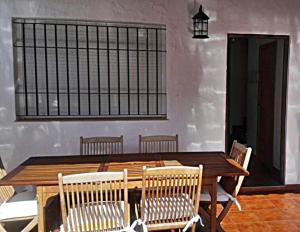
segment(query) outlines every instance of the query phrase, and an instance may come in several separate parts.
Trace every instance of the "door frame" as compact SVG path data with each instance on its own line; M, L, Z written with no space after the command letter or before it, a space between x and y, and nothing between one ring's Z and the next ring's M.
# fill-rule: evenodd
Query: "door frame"
M286 122L287 100L287 93L288 79L287 80L288 73L289 53L290 35L259 34L247 34L227 33L227 57L226 80L226 104L225 127L225 150L227 153L232 145L228 145L228 134L230 119L229 121L230 115L230 77L230 55L229 51L231 50L230 40L233 38L248 38L271 39L283 39L284 43L283 60L283 68L282 91L282 98L281 121L281 126L280 159L280 180L283 185L285 185L285 177L286 155Z

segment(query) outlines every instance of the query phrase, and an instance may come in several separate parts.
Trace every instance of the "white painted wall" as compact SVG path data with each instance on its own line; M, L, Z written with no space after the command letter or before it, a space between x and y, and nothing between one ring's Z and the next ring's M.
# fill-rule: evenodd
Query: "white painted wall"
M191 29L191 17L197 10L199 2L192 0L52 0L0 0L0 151L5 165L11 169L30 156L46 154L50 155L71 154L77 154L79 150L79 136L106 135L124 135L125 152L137 152L138 134L179 134L180 150L224 150L225 130L226 55L227 51L227 33L256 33L287 34L291 36L291 46L290 50L287 125L287 164L286 183L300 183L299 159L300 147L299 139L300 123L300 107L299 103L300 67L300 0L254 0L250 1L232 0L221 1L217 0L201 0L205 11L211 18L209 25L210 40L192 40ZM167 25L167 71L168 115L169 121L141 121L55 122L15 122L15 111L12 52L11 19L13 17L52 17L121 21L158 23Z

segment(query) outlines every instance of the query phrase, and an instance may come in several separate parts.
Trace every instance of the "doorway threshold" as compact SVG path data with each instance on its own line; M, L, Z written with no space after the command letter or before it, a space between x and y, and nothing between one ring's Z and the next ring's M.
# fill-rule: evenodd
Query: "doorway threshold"
M267 186L260 186L242 187L240 190L240 194L244 195L261 194L284 193L292 193L290 192L296 193L300 193L300 184L288 184L290 185L285 185Z

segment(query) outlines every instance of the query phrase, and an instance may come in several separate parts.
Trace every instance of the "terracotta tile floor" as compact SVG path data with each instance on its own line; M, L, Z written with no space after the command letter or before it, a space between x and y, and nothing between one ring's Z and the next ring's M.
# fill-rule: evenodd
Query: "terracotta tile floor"
M300 232L300 193L287 193L285 194L250 195L239 196L238 199L242 207L242 211L238 210L235 205L232 206L230 211L222 223L223 229L227 232Z
M232 206L230 211L222 223L223 229L227 232L300 232L300 193L285 193L287 194L245 195L237 196L242 208L242 212L238 210L235 205ZM58 205L58 200L53 203L53 212L48 211L48 218L56 218L57 209ZM56 228L54 224L50 227ZM10 231L18 231L16 230L7 230ZM219 210L221 210L220 206ZM36 231L36 227L34 231Z

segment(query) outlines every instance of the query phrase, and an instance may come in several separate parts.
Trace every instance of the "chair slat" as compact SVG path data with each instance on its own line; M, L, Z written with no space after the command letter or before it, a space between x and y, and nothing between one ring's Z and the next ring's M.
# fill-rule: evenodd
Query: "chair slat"
M178 135L173 136L165 135L144 136L139 135L139 152L142 153L148 153L167 152L178 152Z
M142 220L146 223L148 230L153 230L176 229L183 228L191 218L198 214L195 204L199 204L201 188L202 174L202 165L198 168L190 167L175 166L173 167L151 168L143 168L142 194L141 207L141 214Z
M127 188L127 172L125 169L124 172L119 172L106 180L105 177L110 177L105 173L88 173L63 176L59 173L59 186L61 205L62 214L65 231L116 231L123 229L129 224L128 199ZM94 174L94 178L90 176Z
M15 191L13 187L11 186L0 186L0 204L1 204L6 201L14 195ZM6 171L4 169L0 168L0 179L1 179L6 175ZM2 164L2 161L1 162Z
M94 155L115 154L122 154L123 152L123 136L117 137L89 137L85 138L81 136L80 139L80 154L83 155Z
M28 221L29 220L27 224L26 223L24 228L19 228L20 230L25 231L29 231L33 229L36 225L38 221L38 215L33 215L33 213L27 214L29 213L24 212L23 219L21 219L17 212L16 214L15 206L12 204L7 204L5 207L11 216L10 218L5 217L5 215L2 215L2 219L0 219L0 231L2 232L6 232L4 224L7 222L11 222L23 220L25 217ZM24 203L26 204L27 202L33 205L35 200L33 199L18 199L18 193L16 193L14 187L12 186L0 186L0 206L8 201L13 197L15 197L14 202L16 202L20 203L20 207L18 210L22 211L25 210L22 206L21 204ZM5 170L0 155L0 179L7 175L6 170Z
M217 196L225 196L225 199L217 197L217 201L222 204L223 208L219 214L217 218L217 229L221 231L222 229L220 224L225 217L229 211L231 206L233 203L232 198L229 198L228 195L230 195L234 198L236 198L241 186L245 176L235 176L231 177L226 175L226 177L222 177L218 184L218 192ZM239 143L235 140L233 143L229 157L231 159L235 160L241 166L246 170L248 166L252 149L249 146L248 148L244 145ZM207 200L200 203L206 207L201 207L200 209L203 214L207 216L206 208L210 205L210 200ZM206 195L210 193L204 191L203 196L207 199Z

